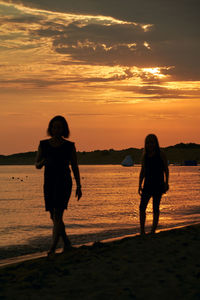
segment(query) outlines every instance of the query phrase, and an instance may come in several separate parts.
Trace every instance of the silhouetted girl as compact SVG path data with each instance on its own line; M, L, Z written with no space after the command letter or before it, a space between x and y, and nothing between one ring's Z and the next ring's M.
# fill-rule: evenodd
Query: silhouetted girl
M69 199L71 194L72 186L72 180L70 172L69 164L71 164L72 169L76 182L77 187L76 190L76 196L80 199L82 195L81 188L79 170L77 162L76 151L74 143L64 139L69 137L69 130L67 122L63 116L55 116L49 123L47 131L48 135L52 138L40 141L40 142L36 158L36 168L40 169L44 166L45 167L44 174L44 195L46 211L50 211L50 216L53 222L53 239L51 247L47 255L54 255L60 236L64 243L64 251L68 249L71 245L70 241L66 234L63 219L64 210L67 209Z
M139 189L138 191L141 196L140 209L140 222L141 234L145 234L145 227L146 211L147 205L151 197L153 198L153 223L151 233L155 233L158 224L159 216L159 207L162 194L166 192L169 188L168 184L169 172L167 160L165 154L160 150L159 143L157 137L153 134L148 134L145 140L144 152L142 158L142 165L139 178Z

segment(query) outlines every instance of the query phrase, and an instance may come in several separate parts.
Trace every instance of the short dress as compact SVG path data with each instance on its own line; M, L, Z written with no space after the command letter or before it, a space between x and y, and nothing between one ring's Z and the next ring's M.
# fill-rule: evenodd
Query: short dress
M40 148L42 153L42 157L45 159L44 182L44 193L45 207L46 211L52 211L53 209L57 209L62 210L67 209L68 204L71 193L72 187L72 183L71 172L69 166L70 160L71 162L72 153L75 149L74 143L66 140L60 146L56 147L50 145L49 140L41 140L40 143Z
M150 157L146 155L144 159L145 174L143 190L143 193L153 195L158 194L162 195L164 191L164 163L162 158L161 157L160 153L159 153L155 155L151 157Z

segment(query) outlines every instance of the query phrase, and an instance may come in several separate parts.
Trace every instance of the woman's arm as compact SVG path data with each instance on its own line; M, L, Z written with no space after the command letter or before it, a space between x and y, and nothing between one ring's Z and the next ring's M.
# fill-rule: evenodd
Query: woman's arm
M161 157L163 161L164 168L165 180L165 190L166 192L169 188L169 173L168 162L165 154L163 153L165 152L161 152Z
M145 176L144 163L144 155L142 158L142 164L140 173L139 178L139 185L138 192L141 196L142 192L142 184Z
M45 160L42 156L42 152L41 147L39 144L38 150L36 156L35 165L37 169L41 169L45 164Z
M82 196L82 195L80 179L79 167L78 167L76 151L75 147L74 147L72 152L71 161L71 165L74 176L76 183L77 186L76 191L76 196L78 197L78 201Z

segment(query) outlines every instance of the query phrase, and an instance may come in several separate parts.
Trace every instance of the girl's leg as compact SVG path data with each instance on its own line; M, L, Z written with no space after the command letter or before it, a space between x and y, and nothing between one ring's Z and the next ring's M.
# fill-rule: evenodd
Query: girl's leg
M141 235L144 235L145 233L145 228L146 212L146 208L151 197L151 195L144 193L143 193L141 197L140 208L139 206L140 212L140 229Z
M65 229L65 225L63 221L62 220L61 229L61 235L64 245L64 251L70 248L71 247L71 243L66 233Z
M145 211L141 211L140 209L140 231L141 235L144 235L145 233L145 227L146 215Z
M63 210L61 210L53 209L50 213L52 221L53 221L53 229L52 240L52 244L50 248L49 254L54 253L55 251L61 235L62 229L62 222L63 224L62 218L63 214Z
M54 209L51 213L51 217L53 221L53 238L52 245L50 249L50 253L54 253L56 249L60 237L62 238L64 245L64 250L69 249L70 246L71 248L71 243L65 231L65 225L62 218L63 218L63 210L58 210Z
M160 212L159 208L162 195L163 194L157 194L159 195L154 195L153 198L153 221L151 233L154 234L158 225L159 218Z

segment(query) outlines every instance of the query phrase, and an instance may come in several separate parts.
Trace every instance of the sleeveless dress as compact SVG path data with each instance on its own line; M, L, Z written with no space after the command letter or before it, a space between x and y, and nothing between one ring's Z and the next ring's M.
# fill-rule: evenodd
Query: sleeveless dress
M155 194L162 194L164 191L164 164L162 159L159 153L155 155L151 157L150 157L146 155L145 158L144 162L145 172L145 176L143 190L144 193Z
M72 153L75 149L74 143L66 140L60 146L56 147L51 146L48 139L40 141L40 146L42 154L42 157L46 160L44 174L44 193L45 207L46 211L50 211L54 209L54 208L62 210L67 209L68 204L71 193L72 187L72 183L71 172L69 166L70 160L71 162Z

